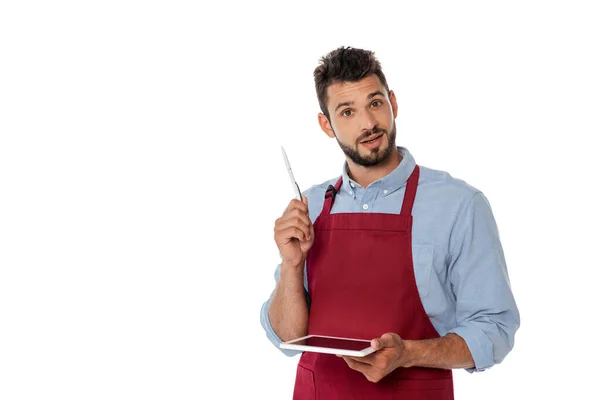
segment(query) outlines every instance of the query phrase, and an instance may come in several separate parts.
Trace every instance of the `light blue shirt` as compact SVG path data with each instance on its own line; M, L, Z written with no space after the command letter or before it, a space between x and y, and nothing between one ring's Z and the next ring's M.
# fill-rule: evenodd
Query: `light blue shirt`
M466 371L481 371L501 362L513 347L515 334L520 324L520 316L511 289L504 255L497 227L490 205L482 192L445 172L421 166L417 192L412 212L413 218L413 261L418 291L425 310L433 325L441 336L451 333L461 336L468 346L475 362L475 367ZM398 147L403 159L396 169L386 176L364 188L349 178L346 163L343 169L343 182L330 213L382 213L399 214L405 191L406 183L415 166L415 160L406 148ZM339 177L313 186L304 193L308 201L310 218L314 222L321 212L327 187L336 183ZM269 299L263 305L261 311L261 323L270 341L279 348L281 340L272 329L268 316ZM291 356L301 353L296 351L280 350L286 355ZM280 263L275 270L275 281L279 278ZM306 272L305 268L304 284L307 289ZM389 257L395 257L392 250Z

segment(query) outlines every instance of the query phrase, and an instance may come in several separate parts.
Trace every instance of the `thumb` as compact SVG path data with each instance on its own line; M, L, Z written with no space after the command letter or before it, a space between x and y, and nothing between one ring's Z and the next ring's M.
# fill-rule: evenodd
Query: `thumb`
M302 198L302 202L307 205L308 205L308 201L306 196L301 196Z
M376 350L383 349L381 348L386 348L395 347L397 343L396 342L396 338L400 339L398 335L394 333L384 333L380 338L374 339L371 342L371 347L372 347Z

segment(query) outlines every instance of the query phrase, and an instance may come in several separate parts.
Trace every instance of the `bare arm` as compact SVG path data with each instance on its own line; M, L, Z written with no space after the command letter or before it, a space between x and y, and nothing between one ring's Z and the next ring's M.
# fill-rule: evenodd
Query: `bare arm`
M280 272L280 276L276 286L275 291L269 305L268 314L271 325L278 337L285 341L307 335L308 319L308 308L306 300L303 280L304 268L304 262L300 265L288 265L282 263Z
M402 363L404 367L415 366L446 369L463 368L470 368L474 367L474 362L469 349L465 341L458 335L452 333L442 337L433 339L419 340L404 340L405 357L405 361Z
M420 340L403 340L395 333L387 333L372 341L370 345L378 351L362 358L352 357L343 357L349 367L362 373L369 381L377 382L397 368L416 367L414 366L446 369L474 367L474 362L466 343L460 336L452 333L440 338Z

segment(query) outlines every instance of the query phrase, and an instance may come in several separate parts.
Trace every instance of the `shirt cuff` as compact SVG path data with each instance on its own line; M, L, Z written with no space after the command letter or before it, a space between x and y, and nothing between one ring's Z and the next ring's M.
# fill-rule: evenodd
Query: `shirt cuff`
M272 342L274 346L287 356L290 357L303 353L302 351L290 350L286 349L282 349L278 346L283 342L273 330L268 316L268 309L270 301L271 300L267 300L263 305L261 309L261 324L263 327L269 340Z
M481 372L493 366L494 362L493 344L484 332L474 327L468 327L460 326L447 332L449 333L453 333L461 337L466 343L470 351L475 364L475 368L466 368L465 370L470 373L477 372Z

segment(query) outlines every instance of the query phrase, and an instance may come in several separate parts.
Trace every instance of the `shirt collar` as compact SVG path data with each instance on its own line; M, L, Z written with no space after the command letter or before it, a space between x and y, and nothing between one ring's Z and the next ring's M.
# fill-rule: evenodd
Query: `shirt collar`
M394 170L384 177L372 183L371 185L380 182L379 186L384 195L387 195L405 186L408 179L412 173L416 165L416 163L410 152L406 148L398 146L397 148L401 155L402 159L398 166ZM351 185L352 183L355 187L359 185L348 176L348 165L346 160L343 167L342 177L343 181L341 190L350 193L354 193L354 189Z

